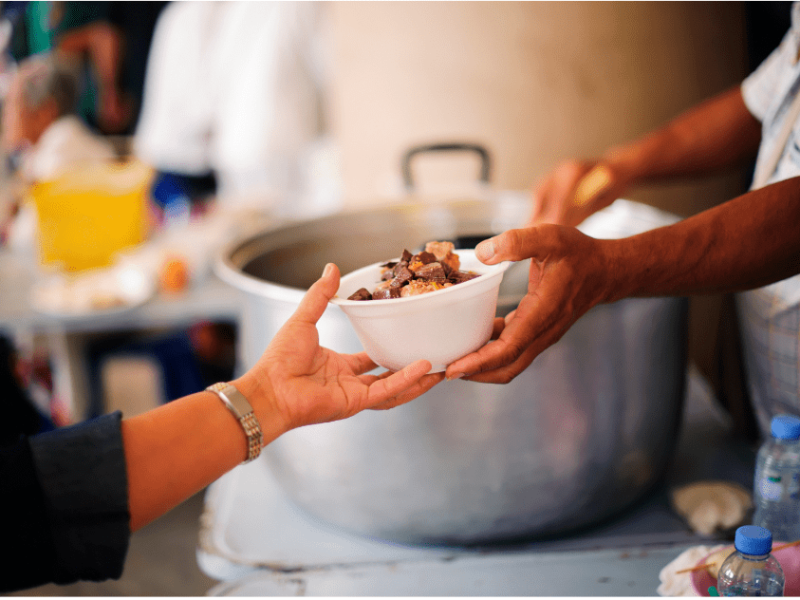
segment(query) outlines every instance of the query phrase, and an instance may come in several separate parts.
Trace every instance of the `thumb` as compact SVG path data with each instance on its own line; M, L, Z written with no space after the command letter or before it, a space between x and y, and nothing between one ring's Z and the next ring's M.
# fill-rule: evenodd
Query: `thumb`
M290 319L312 324L316 324L324 312L330 299L335 295L338 289L340 276L338 267L332 263L328 263L323 272L322 277L315 282L309 289L301 301L298 307Z
M518 261L536 257L545 252L541 231L545 228L559 227L549 223L525 228L508 230L498 235L483 241L477 246L475 252L478 259L485 264L493 265L505 261Z
M609 190L614 181L613 172L606 166L601 164L596 166L580 180L575 191L573 199L574 204L579 207L585 206Z

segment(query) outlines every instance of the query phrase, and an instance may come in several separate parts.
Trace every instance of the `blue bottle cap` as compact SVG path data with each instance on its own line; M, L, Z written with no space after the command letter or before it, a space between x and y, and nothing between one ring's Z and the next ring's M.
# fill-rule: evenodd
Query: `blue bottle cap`
M757 556L762 556L768 554L772 548L772 535L770 531L762 527L750 525L740 527L736 530L735 537L735 547L740 553Z
M774 416L771 422L771 431L773 436L779 439L792 440L800 439L800 418L786 414Z

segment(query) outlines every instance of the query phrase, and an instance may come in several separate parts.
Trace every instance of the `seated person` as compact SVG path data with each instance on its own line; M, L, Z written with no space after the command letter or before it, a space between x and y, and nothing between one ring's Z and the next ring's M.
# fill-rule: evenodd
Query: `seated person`
M113 160L117 157L111 144L91 131L75 114L78 98L78 84L76 74L71 64L50 55L43 55L24 60L12 80L2 111L3 146L5 151L19 158L20 173L25 183L55 178L69 168L82 163Z

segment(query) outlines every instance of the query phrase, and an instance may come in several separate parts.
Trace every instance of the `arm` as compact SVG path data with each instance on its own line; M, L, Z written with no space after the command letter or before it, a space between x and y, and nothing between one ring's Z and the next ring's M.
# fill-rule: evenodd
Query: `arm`
M341 355L319 346L316 323L338 288L339 274L335 265L329 265L321 279L312 286L295 313L274 338L257 364L233 384L250 402L262 427L266 444L295 427L347 418L365 409L385 409L407 402L428 390L444 378L441 373L426 375L431 366L428 361L418 361L399 372L377 376L364 374L377 366L364 354ZM246 438L240 425L215 394L200 392L122 422L122 433L128 476L130 523L133 532L172 508L240 463L247 455Z
M121 577L130 532L144 526L243 461L247 454L244 431L215 394L200 392L123 421L119 412L19 440L15 444L0 447L0 480L5 494L0 495L0 540L13 549L0 572L0 591L6 592L51 582L65 584L80 580L102 580ZM409 401L442 380L442 373L426 375L431 363L419 360L396 374L364 375L375 366L364 353L343 356L319 346L316 324L338 287L338 269L330 264L322 278L313 285L294 314L277 334L255 367L232 383L249 399L259 420L267 443L290 429L307 424L346 418L366 409L386 409Z
M446 374L450 379L465 375L472 381L507 383L528 366L538 354L557 341L578 318L596 304L632 297L657 296L739 291L759 287L800 273L800 238L797 229L800 218L800 178L793 178L753 191L673 225L619 240L596 240L572 228L549 225L507 231L478 245L478 256L485 264L532 258L528 291L515 311L495 323L497 340L448 366Z
M591 214L609 205L632 185L718 172L741 164L756 154L761 134L760 123L748 110L742 97L741 89L738 85L685 112L663 127L629 143L611 148L600 160L586 161L571 160L559 164L554 171L537 184L532 194L534 207L531 224L546 222L575 226Z
M58 36L57 50L63 54L78 57L87 55L94 70L98 87L97 111L99 121L107 132L113 133L122 129L127 118L127 108L124 104L119 85L119 78L122 61L122 38L118 30L108 22L100 20L62 33Z

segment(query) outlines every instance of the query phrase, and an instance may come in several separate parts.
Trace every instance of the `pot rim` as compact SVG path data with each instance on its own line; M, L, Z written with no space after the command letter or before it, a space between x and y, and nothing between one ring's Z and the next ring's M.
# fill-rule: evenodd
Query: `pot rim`
M235 239L223 247L217 254L213 262L213 269L219 278L238 289L248 293L263 295L267 290L272 299L298 303L307 290L259 278L242 272L241 268L248 260L238 261L232 260L235 254L243 252L270 233L292 240L292 232L312 225L339 220L346 220L355 216L397 213L401 214L420 210L433 211L443 208L450 210L466 205L496 205L501 213L505 205L517 205L525 202L523 192L509 190L493 194L489 197L465 197L460 195L441 197L408 197L403 200L369 208L357 207L340 211L324 216L306 220L293 220L278 222L256 233L243 238ZM504 229L499 229L493 224L487 226L494 233L500 233ZM251 253L253 257L259 255L256 251ZM276 242L275 249L281 246Z

